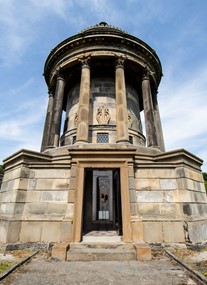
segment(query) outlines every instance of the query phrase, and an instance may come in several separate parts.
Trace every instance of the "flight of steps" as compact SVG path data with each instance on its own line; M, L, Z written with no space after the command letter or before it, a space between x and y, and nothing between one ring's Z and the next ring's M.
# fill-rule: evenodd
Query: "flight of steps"
M84 241L80 243L70 243L70 247L68 251L67 252L66 260L69 261L127 261L136 260L136 253L134 245L121 242L84 242Z

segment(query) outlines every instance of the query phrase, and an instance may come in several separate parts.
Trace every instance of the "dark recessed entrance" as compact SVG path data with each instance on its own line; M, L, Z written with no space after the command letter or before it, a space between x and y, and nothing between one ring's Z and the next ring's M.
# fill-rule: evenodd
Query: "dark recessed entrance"
M84 190L84 196L83 219L83 234L86 234L91 231L109 231L116 230L119 235L122 235L122 226L121 205L120 182L120 173L119 169L85 169Z

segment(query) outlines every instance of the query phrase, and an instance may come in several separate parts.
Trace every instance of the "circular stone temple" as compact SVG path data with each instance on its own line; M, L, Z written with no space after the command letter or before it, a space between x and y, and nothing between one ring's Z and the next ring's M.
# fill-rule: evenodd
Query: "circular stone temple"
M150 247L146 244L165 243L195 243L207 241L207 207L206 194L201 170L202 160L184 149L165 151L164 143L157 99L157 91L162 75L161 63L155 51L143 41L114 26L103 22L88 28L62 42L51 51L45 63L44 74L48 89L49 97L42 142L41 153L23 149L4 160L5 170L0 195L0 241L6 243L60 243L60 247L54 247L54 252L62 254L63 258L77 260L76 250L82 246L81 242L104 241L104 248L110 249L110 241L120 244L125 258L129 248L136 251L136 258L141 259L143 251L150 257ZM66 256L66 250L70 249Z
M51 51L45 63L44 74L49 90L49 104L42 145L42 151L48 148L69 145L76 143L130 143L135 145L146 146L140 114L144 109L147 145L164 151L164 145L157 101L157 90L162 74L161 64L154 50L141 40L132 36L120 29L103 22L88 28L62 42ZM63 134L60 138L62 111L65 111L65 118Z

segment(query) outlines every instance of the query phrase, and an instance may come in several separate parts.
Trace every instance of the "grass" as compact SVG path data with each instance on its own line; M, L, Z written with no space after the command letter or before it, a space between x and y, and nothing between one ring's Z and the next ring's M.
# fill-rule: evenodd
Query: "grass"
M1 261L0 262L0 274L4 273L6 271L10 268L15 264L15 262Z

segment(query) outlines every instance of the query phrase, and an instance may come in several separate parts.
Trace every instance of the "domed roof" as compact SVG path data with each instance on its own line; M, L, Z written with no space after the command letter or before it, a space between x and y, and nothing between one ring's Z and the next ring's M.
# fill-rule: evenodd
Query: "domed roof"
M128 34L125 30L121 29L118 27L113 26L108 24L109 23L104 22L100 22L100 23L89 27L84 29L79 32L79 34L81 34L89 32L93 32L98 31L98 32L103 31L107 32L108 30L108 32L112 31L114 32L116 31L120 33L120 32L124 34Z

